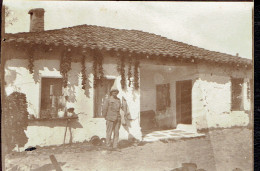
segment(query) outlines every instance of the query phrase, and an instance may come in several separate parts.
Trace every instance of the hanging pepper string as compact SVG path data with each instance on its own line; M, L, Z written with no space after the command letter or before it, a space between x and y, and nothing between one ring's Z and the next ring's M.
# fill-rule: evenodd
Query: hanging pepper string
M123 57L121 57L121 85L122 89L125 89L126 84L125 69L125 58Z
M86 75L86 70L85 61L85 57L86 56L82 55L82 59L81 64L82 68L81 73L82 71L82 89L84 89L85 91L86 87L86 78L87 80Z
M134 73L134 86L137 91L139 88L139 74L138 70L139 66L139 62L136 58L135 60Z
M71 63L72 59L71 58L71 54L66 52L63 52L61 56L60 66L60 70L61 74L63 77L63 87L66 88L68 84L68 73L71 69Z
M128 85L130 88L131 84L132 70L132 59L130 56L128 62L129 62L128 65L128 78L129 84Z
M98 74L97 71L97 57L94 56L93 61L93 76L94 76L93 80L94 78L93 83L94 88L98 87L97 86L98 75L96 74Z
M32 73L33 75L34 69L34 59L33 55L29 55L29 63L28 67L31 75Z
M98 59L99 74L99 78L101 86L103 86L104 75L103 62L103 55L101 54L99 54Z
M118 58L117 65L117 71L121 76L121 58Z

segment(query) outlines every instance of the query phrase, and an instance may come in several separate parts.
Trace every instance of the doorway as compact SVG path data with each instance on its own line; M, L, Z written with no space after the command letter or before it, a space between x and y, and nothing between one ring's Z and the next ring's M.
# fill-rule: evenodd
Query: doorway
M177 81L176 84L176 114L177 124L192 124L192 95L191 97L192 89L192 80L187 80L183 81Z

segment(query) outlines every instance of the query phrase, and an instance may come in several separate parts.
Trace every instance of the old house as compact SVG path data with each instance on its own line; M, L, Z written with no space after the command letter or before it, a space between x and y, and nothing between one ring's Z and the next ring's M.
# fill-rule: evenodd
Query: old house
M7 95L17 91L26 94L28 103L29 121L29 126L26 133L29 139L26 146L62 144L64 142L82 142L90 139L94 134L105 138L105 120L102 116L102 103L112 86L119 88L119 98L125 100L128 107L128 124L120 128L120 139L134 138L142 140L142 129L173 129L184 126L184 128L197 130L205 128L218 127L247 126L250 121L252 80L252 61L240 57L207 50L194 46L171 40L165 37L141 31L118 29L89 25L82 25L54 30L44 30L44 9L38 9L29 10L30 20L30 32L11 34L6 34L3 54L5 74L5 91ZM64 139L64 133L69 123L68 136Z

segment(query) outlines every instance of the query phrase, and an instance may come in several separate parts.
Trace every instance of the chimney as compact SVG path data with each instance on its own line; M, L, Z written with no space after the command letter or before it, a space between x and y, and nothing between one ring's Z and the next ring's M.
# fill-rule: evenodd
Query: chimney
M32 9L27 13L30 14L30 32L35 32L44 31L44 12L45 12L43 8L34 8L36 9Z
M239 53L236 53L237 58L239 55Z

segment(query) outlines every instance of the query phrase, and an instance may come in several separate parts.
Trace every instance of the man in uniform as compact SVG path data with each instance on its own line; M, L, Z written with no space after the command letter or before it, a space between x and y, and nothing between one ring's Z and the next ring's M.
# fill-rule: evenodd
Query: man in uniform
M106 120L106 143L109 148L112 144L113 149L116 150L118 145L119 133L119 131L121 123L121 117L120 112L121 104L120 100L117 96L119 92L117 89L112 89L110 92L110 97L107 98L104 103L102 113ZM111 139L112 131L114 135L113 137L113 141L111 144Z

